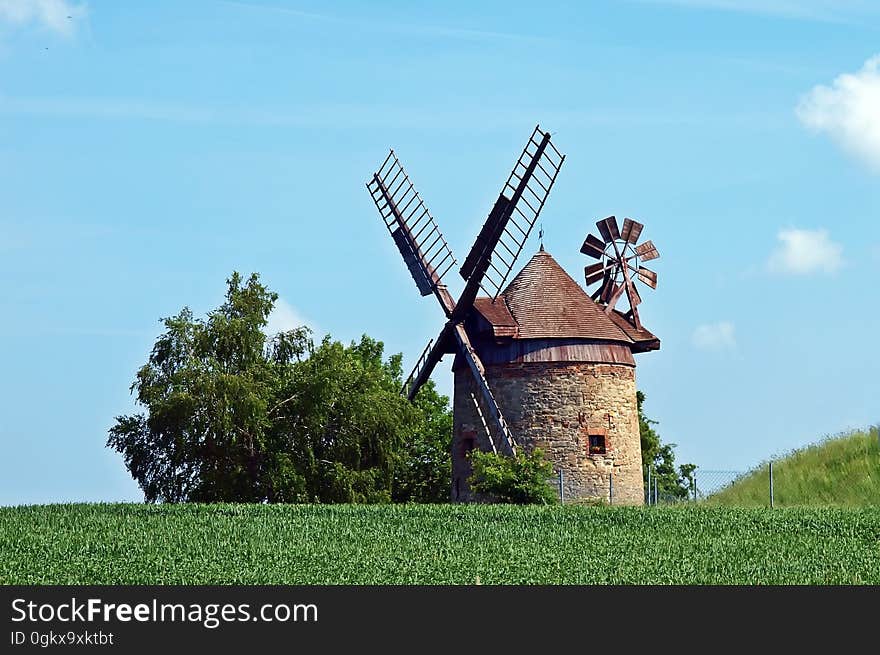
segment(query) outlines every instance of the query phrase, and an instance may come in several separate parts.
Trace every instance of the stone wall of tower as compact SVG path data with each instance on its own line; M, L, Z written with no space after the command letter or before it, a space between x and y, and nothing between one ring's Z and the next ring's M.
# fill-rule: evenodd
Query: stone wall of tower
M519 445L526 448L540 447L554 466L554 470L563 469L565 501L586 500L609 500L609 478L613 476L613 504L643 505L644 495L634 367L616 364L558 362L509 364L487 366L486 375L494 395ZM466 367L454 372L453 500L463 501L472 500L466 481L471 472L465 453L472 446L488 451L490 445L471 396L477 394L475 382ZM606 454L590 454L590 434L604 437Z

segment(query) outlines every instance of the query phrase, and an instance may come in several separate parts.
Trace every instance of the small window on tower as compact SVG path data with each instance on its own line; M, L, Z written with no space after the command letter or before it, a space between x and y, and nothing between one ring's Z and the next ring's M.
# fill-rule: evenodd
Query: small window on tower
M606 454L606 446L605 435L601 434L589 434L589 454Z
M462 455L466 456L473 450L475 449L475 437L464 437L461 442Z

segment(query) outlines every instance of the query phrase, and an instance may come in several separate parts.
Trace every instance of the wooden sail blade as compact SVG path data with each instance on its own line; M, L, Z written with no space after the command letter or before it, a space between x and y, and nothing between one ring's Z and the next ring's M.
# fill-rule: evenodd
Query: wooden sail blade
M456 262L450 248L422 199L392 150L366 186L409 271L420 293L424 296L434 292L448 316L453 308L440 291L443 277Z
M641 261L649 261L653 259L659 258L659 253L653 243L649 240L635 247L634 249Z
M462 277L469 282L459 302L465 312L472 301L471 296L476 297L476 289L482 287L488 295L496 299L509 278L516 261L541 212L565 158L551 142L551 136L537 125L503 187L501 192L460 270Z
M596 259L601 258L604 252L605 244L599 239L590 233L586 238L580 250L581 253Z
M641 304L642 300L634 283L631 279L627 279L625 285L626 283L627 292L630 303L630 308L636 307Z
M479 357L473 347L463 326L459 323L455 325L453 331L458 344L459 355L467 362L483 402L483 406L490 417L493 424L497 431L502 450L508 454L516 454L516 443L490 388L485 376L485 369Z
M657 273L649 269L643 267L639 267L637 272L639 280L653 289L656 289L658 278Z
M618 291L620 287L616 284L613 276L607 276L601 288L600 299L603 304L611 304L612 298L619 297Z
M585 266L585 282L588 287L603 279L605 275L605 265L601 263Z
M632 244L636 244L644 226L643 224L629 218L625 218L623 227L621 231L621 238L625 241Z
M449 348L450 329L447 324L435 340L430 341L401 390L401 394L406 395L408 400L412 401L420 389L430 377L435 368Z
M619 239L620 235L617 222L615 216L611 216L596 222L596 225L605 243L607 244L614 240Z

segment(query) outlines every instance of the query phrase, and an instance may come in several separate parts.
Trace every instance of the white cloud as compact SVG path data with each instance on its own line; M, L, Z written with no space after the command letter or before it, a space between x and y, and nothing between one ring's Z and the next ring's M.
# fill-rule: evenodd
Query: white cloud
M301 316L297 310L283 299L279 298L276 302L272 312L269 316L265 331L266 335L273 335L279 332L291 330L303 326L309 327L314 333L318 333L315 325Z
M76 28L77 22L85 17L87 12L85 4L75 4L66 0L0 0L0 21L16 26L31 24L36 24L46 29L65 36L71 36Z
M771 254L767 264L770 272L797 275L805 275L819 272L832 273L838 270L843 263L842 246L830 239L828 231L823 229L805 230L790 228L780 230L776 236L780 244Z
M876 55L865 62L861 70L855 73L848 73L838 76L830 86L817 85L802 98L796 110L797 116L804 125L813 130L826 133L846 150L852 153L880 172L880 55Z
M732 349L736 346L734 325L730 322L726 321L719 321L721 322L700 325L696 327L693 333L692 340L695 347L702 350L723 350Z

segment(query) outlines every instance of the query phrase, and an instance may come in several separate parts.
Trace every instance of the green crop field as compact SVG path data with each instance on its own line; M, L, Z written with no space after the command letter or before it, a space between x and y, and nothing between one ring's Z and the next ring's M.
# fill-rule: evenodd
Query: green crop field
M880 583L880 509L744 509L697 506L657 508L457 505L434 506L150 505L122 504L118 505L59 505L0 508L0 584L202 583L341 584L579 583L772 584Z
M855 432L828 439L793 452L785 457L773 461L774 487L774 499L777 506L857 507L880 506L880 444L876 431ZM769 501L769 471L766 462L728 487L709 497L706 501L711 504L744 507L766 506Z

